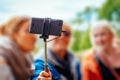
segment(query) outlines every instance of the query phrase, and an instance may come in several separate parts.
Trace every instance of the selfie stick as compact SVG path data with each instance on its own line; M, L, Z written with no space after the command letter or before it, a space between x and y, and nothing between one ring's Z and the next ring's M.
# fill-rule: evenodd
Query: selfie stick
M44 69L47 73L48 69L47 58L47 42L49 42L57 38L52 39L48 41L47 40L50 34L51 35L60 36L61 34L60 35L61 31L62 30L60 30L62 26L63 22L62 20L56 20L49 18L43 18L45 19L41 18L39 19L35 18L32 18L31 23L30 30L29 31L30 33L41 34L40 38L42 38L44 42ZM53 30L50 29L54 28L53 29ZM59 26L58 28L56 27Z
M44 68L47 73L48 70L47 65L48 67L47 62L47 42L45 38L44 41Z
M48 69L47 58L47 40L49 36L49 33L46 32L48 32L47 29L48 31L50 27L50 23L51 19L47 18L45 18L44 21L44 26L42 36L41 34L40 38L43 38L44 42L44 69L47 73Z
M47 59L47 39L46 41L47 37L40 36L40 38L43 38L44 42L44 69L47 73L48 70Z

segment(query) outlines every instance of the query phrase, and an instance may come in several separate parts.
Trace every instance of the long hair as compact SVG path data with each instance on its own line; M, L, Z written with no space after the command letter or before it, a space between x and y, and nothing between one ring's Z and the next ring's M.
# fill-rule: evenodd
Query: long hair
M0 26L0 35L9 35L10 32L15 33L13 32L18 32L20 29L22 24L26 23L25 22L30 20L30 18L29 17L21 16L14 16L16 17L12 17L9 21L4 24Z
M94 41L93 34L92 34L95 28L99 28L100 27L106 29L112 36L113 34L113 42L116 41L116 37L117 39L116 34L116 33L112 26L111 26L109 22L105 21L101 21L99 22L98 22L92 26L90 36L92 45L94 45Z

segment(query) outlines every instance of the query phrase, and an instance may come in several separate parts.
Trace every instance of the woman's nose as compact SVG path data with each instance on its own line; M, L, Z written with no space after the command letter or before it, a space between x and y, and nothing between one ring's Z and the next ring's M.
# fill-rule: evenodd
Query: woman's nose
M34 34L32 34L32 38L36 43L37 39L37 36Z
M65 38L62 34L59 38L59 40L64 40Z

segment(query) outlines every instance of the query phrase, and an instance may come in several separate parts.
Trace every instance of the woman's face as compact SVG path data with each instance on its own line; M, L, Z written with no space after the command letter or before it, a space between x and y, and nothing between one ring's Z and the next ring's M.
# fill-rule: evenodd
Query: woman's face
M52 47L55 47L53 49L60 51L63 50L67 50L68 46L70 42L71 34L69 30L65 29L62 30L67 31L67 33L62 33L61 36L51 42L52 43ZM53 38L53 37L52 36L52 38Z
M29 31L30 21L28 21L24 23L23 24L20 29L16 34L16 40L18 44L23 51L28 52L34 49L35 48L35 44L37 39L35 35L34 34L30 34Z
M113 37L112 33L108 30L106 28L98 27L94 29L92 35L95 46L102 49L106 49L112 45Z

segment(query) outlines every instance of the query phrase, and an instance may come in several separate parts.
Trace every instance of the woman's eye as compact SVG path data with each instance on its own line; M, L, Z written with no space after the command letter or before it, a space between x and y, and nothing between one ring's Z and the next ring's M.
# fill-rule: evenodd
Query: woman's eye
M98 35L96 34L94 35L95 39Z
M105 33L101 33L101 36L105 36Z

